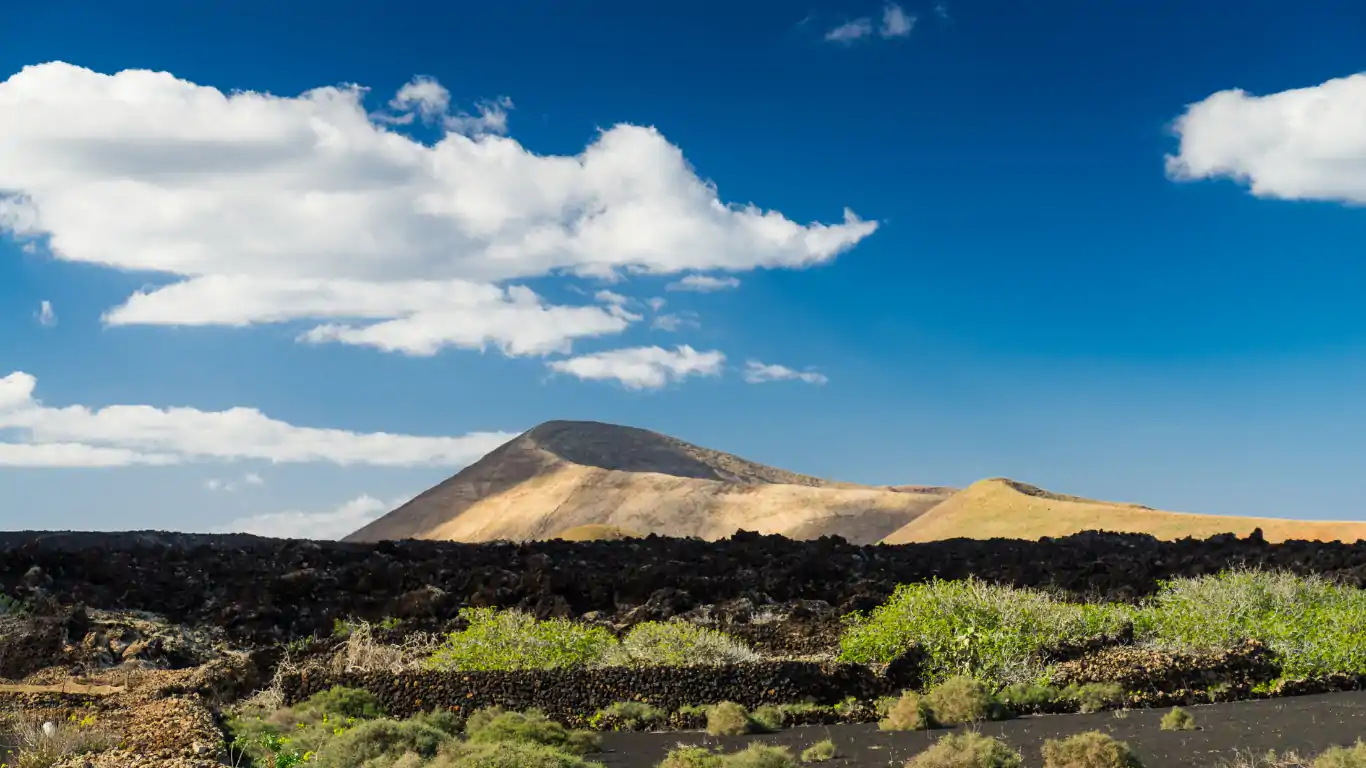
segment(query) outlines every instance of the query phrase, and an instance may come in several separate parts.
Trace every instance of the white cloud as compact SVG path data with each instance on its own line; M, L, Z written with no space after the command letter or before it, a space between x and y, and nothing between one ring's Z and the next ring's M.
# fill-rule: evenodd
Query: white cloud
M219 478L211 478L207 480L204 485L206 489L212 491L235 492L242 486L260 486L264 484L264 481L260 475L255 473L246 473L242 478L240 483L223 480Z
M688 275L677 281L671 282L665 286L667 291L711 292L736 288L740 285L740 279L729 276L720 278L708 275Z
M659 297L652 297L646 302L652 311L658 312L660 310L667 304L666 299Z
M58 321L55 311L50 301L46 300L42 300L34 318L44 327L51 327L56 325Z
M254 473L247 473L242 477L242 482L247 485L258 486L262 486L265 482L261 475Z
M615 305L625 305L629 301L628 297L622 295L608 290L600 290L594 296L595 300L601 303Z
M916 22L916 17L908 14L897 4L889 4L884 9L881 25L879 29L880 36L884 38L903 37L909 36Z
M169 464L210 460L228 461L253 459L281 463L326 462L343 465L401 466L464 466L514 436L503 432L477 432L458 437L431 437L300 427L269 418L256 409L238 407L213 413L185 407L159 408L137 405L116 405L93 409L78 405L57 408L45 406L33 397L37 382L30 374L16 372L0 379L0 434L16 432L22 437L0 442L0 465L89 467L140 464Z
M409 500L407 497L385 502L368 495L362 495L343 504L335 509L321 512L288 511L237 518L214 530L218 533L244 533L277 538L292 538L318 540L335 540L340 539L366 525Z
M632 320L601 306L549 306L527 288L503 283L561 272L608 278L634 273L800 268L828 262L877 230L847 209L842 223L801 225L772 210L722 203L714 186L694 173L681 150L651 127L619 125L604 130L577 156L535 154L501 132L510 100L487 102L477 116L450 113L450 93L430 77L413 79L389 104L392 114L367 114L361 86L322 87L292 98L249 92L226 93L160 72L127 69L110 76L60 62L27 67L0 84L0 190L0 229L20 238L43 237L54 258L164 276L105 315L109 325L228 325L313 321L321 324L299 335L302 341L364 345L409 354L430 354L450 346L482 349L491 344L507 354L568 353L574 339L620 333ZM394 123L440 122L440 139L428 146L395 131Z
M204 482L205 489L211 491L220 491L231 492L235 490L235 486L220 479L216 478L210 478Z
M828 31L825 36L825 41L847 44L869 36L873 33L873 24L870 18L864 17L847 22Z
M687 345L680 345L672 351L656 346L621 349L595 353L549 363L548 367L557 372L565 373L584 380L616 380L629 389L657 389L690 376L714 376L720 373L725 357L720 351L699 352Z
M778 364L767 364L754 360L748 360L742 375L746 383L755 384L788 380L799 380L811 384L822 385L828 382L828 378L824 375L814 371L798 371Z
M1189 106L1172 127L1181 141L1177 153L1166 158L1168 176L1177 180L1229 178L1247 186L1258 197L1366 203L1366 93L1366 73L1327 81L1315 86L1256 96L1239 89L1223 90Z

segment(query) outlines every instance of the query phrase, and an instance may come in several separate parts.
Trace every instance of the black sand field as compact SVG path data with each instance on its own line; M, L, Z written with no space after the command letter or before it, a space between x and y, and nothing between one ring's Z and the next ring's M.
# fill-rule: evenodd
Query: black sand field
M1041 765L1040 750L1044 740L1096 729L1128 743L1140 756L1146 768L1186 768L1216 765L1240 752L1293 751L1308 757L1334 745L1348 745L1366 736L1366 692L1350 692L1186 707L1201 728L1187 732L1161 731L1158 724L1166 709L1133 710L1116 717L1115 713L1039 716L977 726L981 732L1001 738L1023 754L1027 765ZM827 737L837 744L841 757L824 764L832 766L899 766L949 730L883 733L873 724L797 727L772 735L716 739L704 733L608 733L604 740L605 754L591 756L611 768L644 768L658 764L668 750L680 744L721 745L727 752L741 749L752 740L792 747L794 754Z

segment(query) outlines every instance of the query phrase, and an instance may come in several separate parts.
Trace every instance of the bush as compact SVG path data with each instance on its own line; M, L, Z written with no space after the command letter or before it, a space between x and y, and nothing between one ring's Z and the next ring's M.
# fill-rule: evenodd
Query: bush
M981 721L998 715L999 704L981 681L962 676L955 676L947 679L930 689L924 699L933 714L934 720L941 724L948 725Z
M1005 687L997 696L999 703L1017 715L1040 711L1062 699L1062 692L1053 686L1037 683L1018 683Z
M1134 617L1135 637L1160 647L1175 649L1220 649L1253 637L1263 642L1278 655L1285 677L1300 678L1333 673L1366 674L1366 590L1340 585L1320 576L1302 576L1290 573L1240 569L1209 576L1163 582L1155 595L1148 599Z
M412 752L425 759L435 756L442 746L452 741L450 735L425 723L408 720L377 719L361 721L351 728L341 731L322 743L316 754L317 768L353 768L364 765L368 761L388 760L392 762Z
M801 760L808 763L829 761L837 755L837 750L833 741L829 739L825 739L812 745L804 750L801 754Z
M1115 605L1088 605L1063 602L1039 590L1007 588L972 578L961 581L940 580L899 586L888 602L868 615L849 614L840 642L840 658L846 662L888 663L911 647L919 646L926 654L926 673L932 682L963 674L1003 685L1037 680L1043 669L1040 652L1053 643L1081 641L1118 632L1128 622L1126 607Z
M15 768L47 768L74 756L100 752L116 746L120 740L119 735L103 726L93 714L78 718L74 715L66 721L54 723L57 729L49 735L43 731L43 720L31 717L24 717L8 722L0 721L0 752L6 747L14 748Z
M786 723L787 717L786 711L780 705L767 704L756 708L751 714L751 719L764 731L773 732L782 730Z
M430 669L455 671L550 669L583 666L599 662L617 641L606 629L585 625L562 619L542 621L520 611L500 611L490 608L465 608L459 615L469 623L465 630L448 634L446 641L428 657L423 665Z
M634 626L617 646L610 647L602 662L611 665L672 666L721 665L754 661L760 657L743 643L720 631L700 626L681 620L673 620L666 622L647 622Z
M787 748L757 743L752 743L743 750L724 757L722 765L726 768L796 768L800 764Z
M928 749L918 754L906 763L906 768L1020 768L1023 762L1020 754L997 739L973 732L948 733Z
M713 736L732 736L753 733L761 729L758 723L753 720L746 709L740 704L733 702L724 702L711 706L706 711L706 731Z
M1160 728L1163 730L1178 730L1182 731L1193 730L1196 728L1196 723L1195 718L1182 708L1178 707L1173 707L1170 711L1163 716L1160 722Z
M892 702L885 715L879 722L879 729L888 731L899 730L919 730L931 728L935 723L931 709L919 694L911 691L907 691Z
M1352 747L1333 747L1320 754L1312 763L1312 768L1366 768L1366 744L1359 740Z
M598 735L585 731L571 731L563 725L548 718L541 712L533 710L522 713L505 711L496 707L477 711L471 715L466 725L466 736L469 743L519 742L549 746L568 753L579 755L600 750L601 744Z
M1046 740L1042 749L1045 768L1141 768L1142 764L1125 743L1099 732L1092 731L1078 734L1061 740Z
M298 704L290 708L300 723L319 718L326 715L334 715L359 719L375 719L385 715L381 705L377 698L367 690L340 686L333 686L327 690L314 694Z
M636 730L664 722L668 718L664 712L644 702L625 701L615 703L597 712L589 721L595 728L610 723L614 729L619 726L629 730Z
M725 758L703 747L697 746L679 746L669 752L664 760L659 764L658 768L722 768L725 764Z
M1109 707L1119 705L1125 701L1125 693L1122 687L1113 683L1087 683L1080 685L1072 685L1063 691L1062 697L1077 702L1081 713L1092 713L1101 711Z
M421 768L601 768L601 764L545 745L525 742L511 741L512 742L453 743L442 750L436 758Z

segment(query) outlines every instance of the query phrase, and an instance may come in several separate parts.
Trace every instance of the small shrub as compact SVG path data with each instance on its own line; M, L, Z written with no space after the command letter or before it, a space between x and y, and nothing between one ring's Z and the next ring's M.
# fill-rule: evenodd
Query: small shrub
M600 750L601 745L599 736L586 731L571 731L561 724L548 718L538 710L530 710L524 713L504 711L500 708L489 708L472 713L466 726L466 737L471 744L510 741L546 745L568 753L580 755Z
M829 739L825 739L812 745L804 750L801 754L801 760L808 763L829 761L837 755L837 750L833 741Z
M305 700L290 708L300 721L328 715L335 715L360 719L373 719L385 716L385 714L377 698L367 690L340 686L333 686L327 690L314 694Z
M443 748L435 759L421 768L602 768L600 764L546 745L525 742L511 741L507 742L464 743L455 742Z
M974 732L950 733L941 738L931 747L915 756L905 764L905 768L1020 768L1023 762L1020 754L999 740Z
M698 746L679 746L669 752L657 768L722 768L725 764L725 758L708 749Z
M1160 727L1163 730L1176 731L1183 731L1194 730L1196 727L1196 719L1185 710L1179 707L1173 707L1170 711L1163 716L1160 722Z
M706 711L706 731L712 736L731 736L749 734L758 730L757 725L743 706L734 702L724 702L711 706Z
M782 730L786 723L787 715L784 709L780 705L767 704L756 708L751 714L751 718L763 730L770 732Z
M996 714L997 702L981 681L963 676L955 676L947 679L930 689L924 698L937 722L946 725L984 721Z
M919 694L912 691L906 691L889 706L884 717L879 722L879 729L889 731L929 729L935 725L934 715L926 702Z
M1078 734L1061 740L1046 740L1042 749L1045 768L1142 768L1142 763L1126 744L1100 732L1092 731Z
M610 665L669 666L724 665L753 661L759 658L755 652L743 643L720 631L679 620L664 622L644 622L633 627L618 645L612 646L605 654L602 663Z
M752 743L743 750L726 756L723 763L724 768L797 768L799 763L789 750L785 748L757 743Z
M1327 750L1316 757L1312 764L1312 768L1366 768L1366 744L1359 740L1352 747L1334 747Z
M11 732L6 740L9 744L0 741L0 747L11 746L15 749L15 768L48 768L61 762L72 756L101 752L117 745L120 739L118 734L106 728L92 714L55 724L57 729L49 735L42 729L43 721L35 718L22 718L7 725L4 730Z
M315 758L319 768L352 768L373 760L396 760L408 753L414 753L424 758L434 757L441 747L452 740L450 735L424 723L407 720L377 719L361 721L351 728L342 731L326 741L319 747Z
M1088 683L1080 685L1073 685L1064 690L1063 697L1075 701L1082 713L1094 713L1122 703L1125 698L1125 693L1123 688L1117 684L1111 683Z
M1062 696L1062 692L1055 687L1035 682L1029 683L1018 683L1007 686L998 694L997 698L1001 705L1015 714L1024 714L1039 711L1058 701Z
M596 728L607 722L611 722L614 727L620 726L628 730L636 730L654 725L662 722L667 718L664 712L644 702L624 701L615 703L601 710L593 716L590 721Z
M465 608L459 614L469 623L465 630L448 634L446 640L426 659L424 666L430 669L456 671L547 669L584 666L598 663L618 643L608 630L561 619L539 621L528 614L517 611L501 611L491 608Z
M17 599L0 592L0 616L19 616L25 614L26 610L23 603Z

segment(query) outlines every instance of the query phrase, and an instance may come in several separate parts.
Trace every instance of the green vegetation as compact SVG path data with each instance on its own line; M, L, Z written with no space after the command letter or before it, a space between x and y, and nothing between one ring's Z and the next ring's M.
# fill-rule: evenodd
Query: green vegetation
M723 665L758 660L758 655L744 644L722 632L680 620L664 622L644 622L633 627L621 641L607 651L604 662L611 665L672 666Z
M469 743L484 743L513 741L548 746L576 755L599 751L601 747L600 739L596 734L586 731L571 731L559 723L551 720L539 711L511 712L495 707L473 713L466 725L466 735Z
M907 691L890 703L878 724L881 730L922 730L935 726L934 718L930 708L921 695L912 691Z
M837 754L837 750L833 741L829 739L825 739L812 745L801 752L801 760L806 763L823 762L833 759Z
M637 730L661 724L667 719L666 713L661 710L643 702L626 701L628 702L617 702L597 712L589 721L591 727L600 728L610 723L614 729Z
M0 591L0 616L14 616L23 615L26 611L24 604L20 601Z
M1019 768L1023 763L1022 756L1001 741L976 732L966 731L947 734L926 750L916 755L905 764L905 768Z
M1170 711L1163 716L1160 722L1160 728L1163 730L1176 730L1183 731L1194 730L1196 726L1195 718L1182 708L1178 707L1173 707Z
M1352 747L1333 747L1322 753L1312 762L1312 768L1366 768L1366 744L1359 740Z
M706 731L713 736L732 736L763 732L767 730L764 725L753 718L746 708L736 702L723 702L706 708Z
M999 716L997 701L983 682L964 676L955 676L942 681L931 688L923 699L933 714L934 720L943 725L951 725L976 722Z
M915 645L927 654L927 673L933 683L963 674L985 682L1012 702L1038 704L1051 674L1042 654L1051 645L1080 642L1118 632L1131 625L1138 643L1169 650L1223 649L1251 638L1261 641L1279 656L1285 678L1298 679L1335 673L1366 674L1366 591L1340 585L1322 577L1237 569L1215 575L1164 582L1156 594L1136 605L1070 603L1043 591L999 586L976 580L927 582L899 587L887 603L869 613L850 615L841 639L841 660L852 662L889 662ZM1068 696L1087 706L1108 706L1100 690L1075 690Z
M1100 732L1092 731L1078 734L1061 740L1046 740L1043 747L1044 768L1142 768L1142 763L1126 744Z
M1125 699L1125 693L1122 687L1117 684L1109 683L1088 683L1080 685L1071 685L1059 693L1059 698L1075 702L1082 713L1092 713L1102 711L1108 708L1122 704Z
M657 768L797 768L800 764L788 749L756 743L737 753L722 754L697 746L680 746L671 751Z
M7 717L0 713L0 751L7 747L15 750L13 766L0 763L0 768L50 768L75 756L99 752L116 746L120 740L119 735L106 727L93 712L82 715L71 714L66 721L55 723L55 731L44 733L43 721L25 716Z

